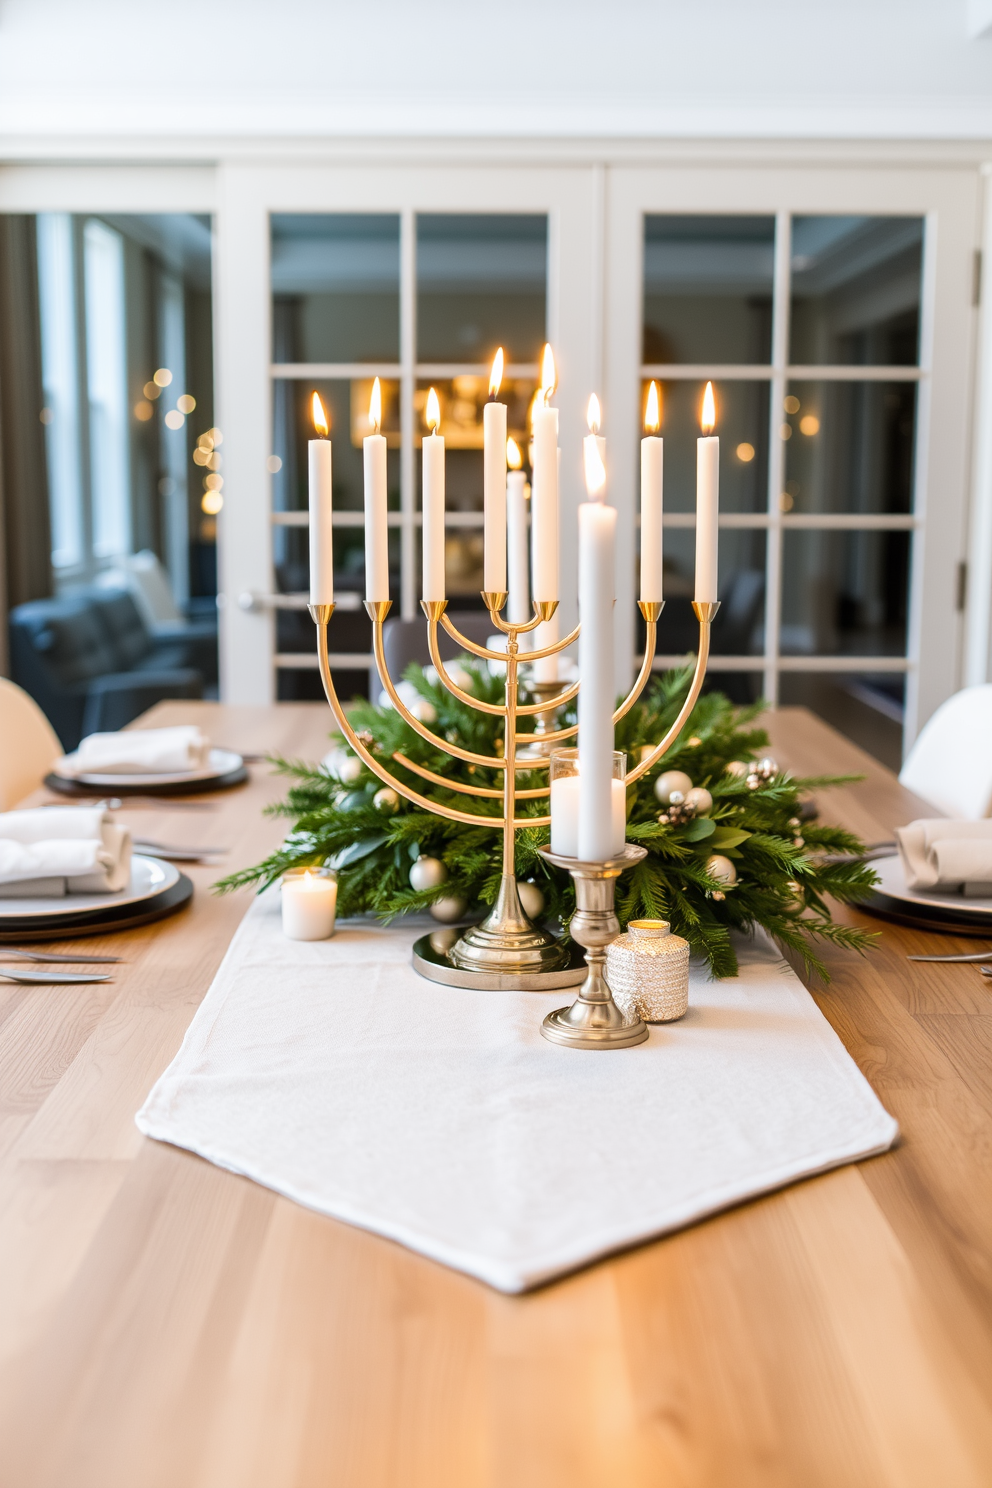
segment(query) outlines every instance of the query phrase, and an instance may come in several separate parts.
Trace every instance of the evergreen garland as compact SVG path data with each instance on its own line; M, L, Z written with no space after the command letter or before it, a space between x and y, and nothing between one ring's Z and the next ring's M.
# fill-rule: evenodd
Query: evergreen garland
M777 770L767 778L727 771L733 761L754 761L769 745L766 733L753 725L763 705L736 708L719 692L702 695L674 748L628 791L628 840L647 847L647 857L618 881L616 905L621 924L638 917L664 919L707 958L715 977L735 976L738 967L729 932L760 926L803 957L807 972L828 976L812 945L818 940L865 951L873 938L868 932L833 922L826 896L845 903L866 899L876 882L872 869L857 857L864 845L848 831L803 819L806 793L858 777L795 778ZM380 810L373 799L384 787L364 765L356 779L344 784L324 766L273 757L274 767L293 781L285 801L267 809L294 822L282 847L261 863L220 881L220 891L271 883L290 868L328 864L338 870L338 910L343 917L370 911L386 921L455 894L480 915L495 901L501 878L502 832L453 822L425 812L403 799ZM502 816L500 800L443 790L397 765L390 757L395 750L451 779L499 788L503 773L467 764L433 748L392 710L359 701L348 711L352 725L392 774L430 799L488 815ZM442 737L481 755L502 752L502 719L474 711L450 695L431 669L410 665L405 678L436 715L430 726ZM616 745L635 763L643 746L656 743L676 717L691 679L691 666L660 678L617 726ZM575 905L571 876L548 865L536 850L550 841L547 827L517 831L516 874L534 881L545 895L545 917L567 925ZM663 811L653 788L660 772L681 769L713 796L712 809L704 816L658 822ZM409 868L420 854L441 858L450 875L441 886L419 892L410 886ZM503 679L490 674L485 664L462 658L473 695L490 702L503 701ZM710 877L705 866L712 853L733 860L739 879L731 888ZM518 803L518 817L546 815L548 798ZM517 772L522 788L545 784L547 772ZM574 705L561 711L561 726L575 721ZM531 729L534 720L523 718L519 730Z

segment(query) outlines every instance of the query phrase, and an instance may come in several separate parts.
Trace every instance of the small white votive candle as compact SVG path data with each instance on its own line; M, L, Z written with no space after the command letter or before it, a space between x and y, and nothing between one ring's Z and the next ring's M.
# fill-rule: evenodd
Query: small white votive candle
M281 886L282 930L287 938L300 941L323 940L333 936L335 925L337 885L336 877L327 870L290 870L283 876Z

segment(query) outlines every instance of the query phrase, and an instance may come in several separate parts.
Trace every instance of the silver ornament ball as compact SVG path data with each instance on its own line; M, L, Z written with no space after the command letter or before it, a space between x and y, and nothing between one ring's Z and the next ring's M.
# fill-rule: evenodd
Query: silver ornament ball
M705 816L712 809L713 803L712 794L704 787L694 787L685 794L683 805L687 807L691 807L697 816Z
M518 896L524 912L532 921L536 921L543 912L545 905L545 895L539 886L529 881L522 881L517 883Z
M664 771L655 781L654 789L656 797L664 805L671 804L673 792L679 792L684 799L685 794L693 789L693 783L691 779L684 771Z
M409 873L409 881L414 890L422 892L438 887L448 879L448 871L442 860L429 856L421 855L413 864Z
M388 787L383 787L373 795L373 806L378 810L386 812L395 812L399 805L400 798L396 791Z
M430 907L430 913L434 919L444 924L452 923L460 919L464 915L467 905L466 899L458 895L450 895L435 901Z
M713 854L706 860L705 871L710 878L715 880L725 888L733 886L737 881L737 869L731 860L721 854Z

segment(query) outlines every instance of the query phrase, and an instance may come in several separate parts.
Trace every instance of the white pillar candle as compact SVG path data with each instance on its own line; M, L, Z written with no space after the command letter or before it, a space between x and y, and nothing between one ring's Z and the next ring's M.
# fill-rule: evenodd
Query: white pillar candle
M335 879L316 873L305 872L286 875L281 884L282 931L288 939L307 941L328 939L333 933L335 925L337 884Z
M441 420L436 391L432 387L428 396L426 418L433 432L423 439L422 459L423 489L423 525L422 532L423 554L423 585L422 596L424 600L445 600L445 576L444 555L445 533L444 523L445 507L445 448L443 439L436 431Z
M640 600L648 602L661 602L663 598L663 439L656 433L660 427L660 410L657 383L651 382L645 419L645 437L641 440L640 545Z
M495 401L502 377L503 353L500 347L494 361L490 384L490 401L485 405L483 418L484 436L484 591L504 593L507 589L507 533L506 529L507 449L507 405Z
M551 852L570 857L579 857L580 774L558 778L552 781L550 795L551 831ZM611 855L618 855L623 849L626 833L626 786L624 781L611 778Z
M366 600L381 601L389 599L387 492L387 439L379 432L381 420L381 396L379 379L375 378L369 416L374 432L364 438L365 551L366 563Z
M308 441L310 589L310 604L334 604L332 473L332 444L327 437L328 425L321 401L315 391L312 401L313 421L321 437Z
M550 346L546 346L542 366L542 394L533 410L532 477L532 553L533 597L535 601L550 601L559 599L559 503L558 410L549 406L547 401L555 388L556 374Z
M585 444L587 490L591 499L579 507L579 673L581 682L578 705L579 795L578 856L584 860L601 861L613 855L615 850L612 820L612 760L614 745L613 711L615 702L613 641L616 511L602 502L606 480L602 446L593 432L593 442Z
M718 584L719 448L719 438L711 434L715 423L715 407L711 382L707 383L703 403L702 420L703 436L697 440L697 489L695 599L699 603L716 601Z
M516 624L526 624L531 618L528 527L529 523L529 494L524 471L512 468L507 475L507 496L508 598L506 614L509 622Z

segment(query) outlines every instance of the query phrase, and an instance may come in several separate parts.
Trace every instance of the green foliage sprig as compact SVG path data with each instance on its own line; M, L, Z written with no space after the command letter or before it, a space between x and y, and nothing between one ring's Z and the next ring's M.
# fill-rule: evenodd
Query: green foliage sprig
M623 926L632 918L663 918L708 959L714 976L733 976L738 968L730 932L760 926L803 958L807 971L828 976L813 946L818 940L864 951L873 939L867 932L834 922L827 899L855 903L871 894L876 875L858 856L864 847L855 835L802 817L808 792L843 783L853 777L794 778L782 772L757 782L727 771L728 763L754 760L769 745L766 733L754 725L762 705L739 709L715 691L701 697L675 747L628 791L628 840L647 847L647 857L619 880L616 907ZM220 881L220 891L271 883L289 868L329 864L338 869L340 915L370 912L387 921L451 895L463 896L474 911L483 912L496 900L501 876L502 832L444 820L401 799L395 808L374 803L383 783L364 767L355 780L344 784L323 765L274 757L273 766L292 781L285 801L267 809L294 822L282 847L259 864ZM453 781L499 789L503 773L456 760L423 740L394 710L360 702L350 708L351 723L394 776L433 801L500 817L500 800L437 788L392 760L395 751ZM475 711L451 696L432 674L413 664L405 678L436 714L431 726L441 737L477 753L494 755L502 750L502 719ZM662 677L617 726L616 746L635 762L643 745L654 745L676 718L692 674L689 668ZM537 851L550 840L547 827L521 828L516 839L517 878L532 878L544 892L547 918L567 924L575 907L570 875L548 865ZM662 770L680 769L713 795L709 814L678 823L662 822L653 784ZM422 854L442 859L450 875L442 886L418 892L409 885L410 865ZM504 682L465 658L472 694L486 701L501 702ZM728 889L706 871L712 853L733 861L738 882ZM546 799L518 803L518 817L546 815ZM526 789L546 782L545 772L518 772L518 784ZM574 711L562 710L562 723L574 722Z

